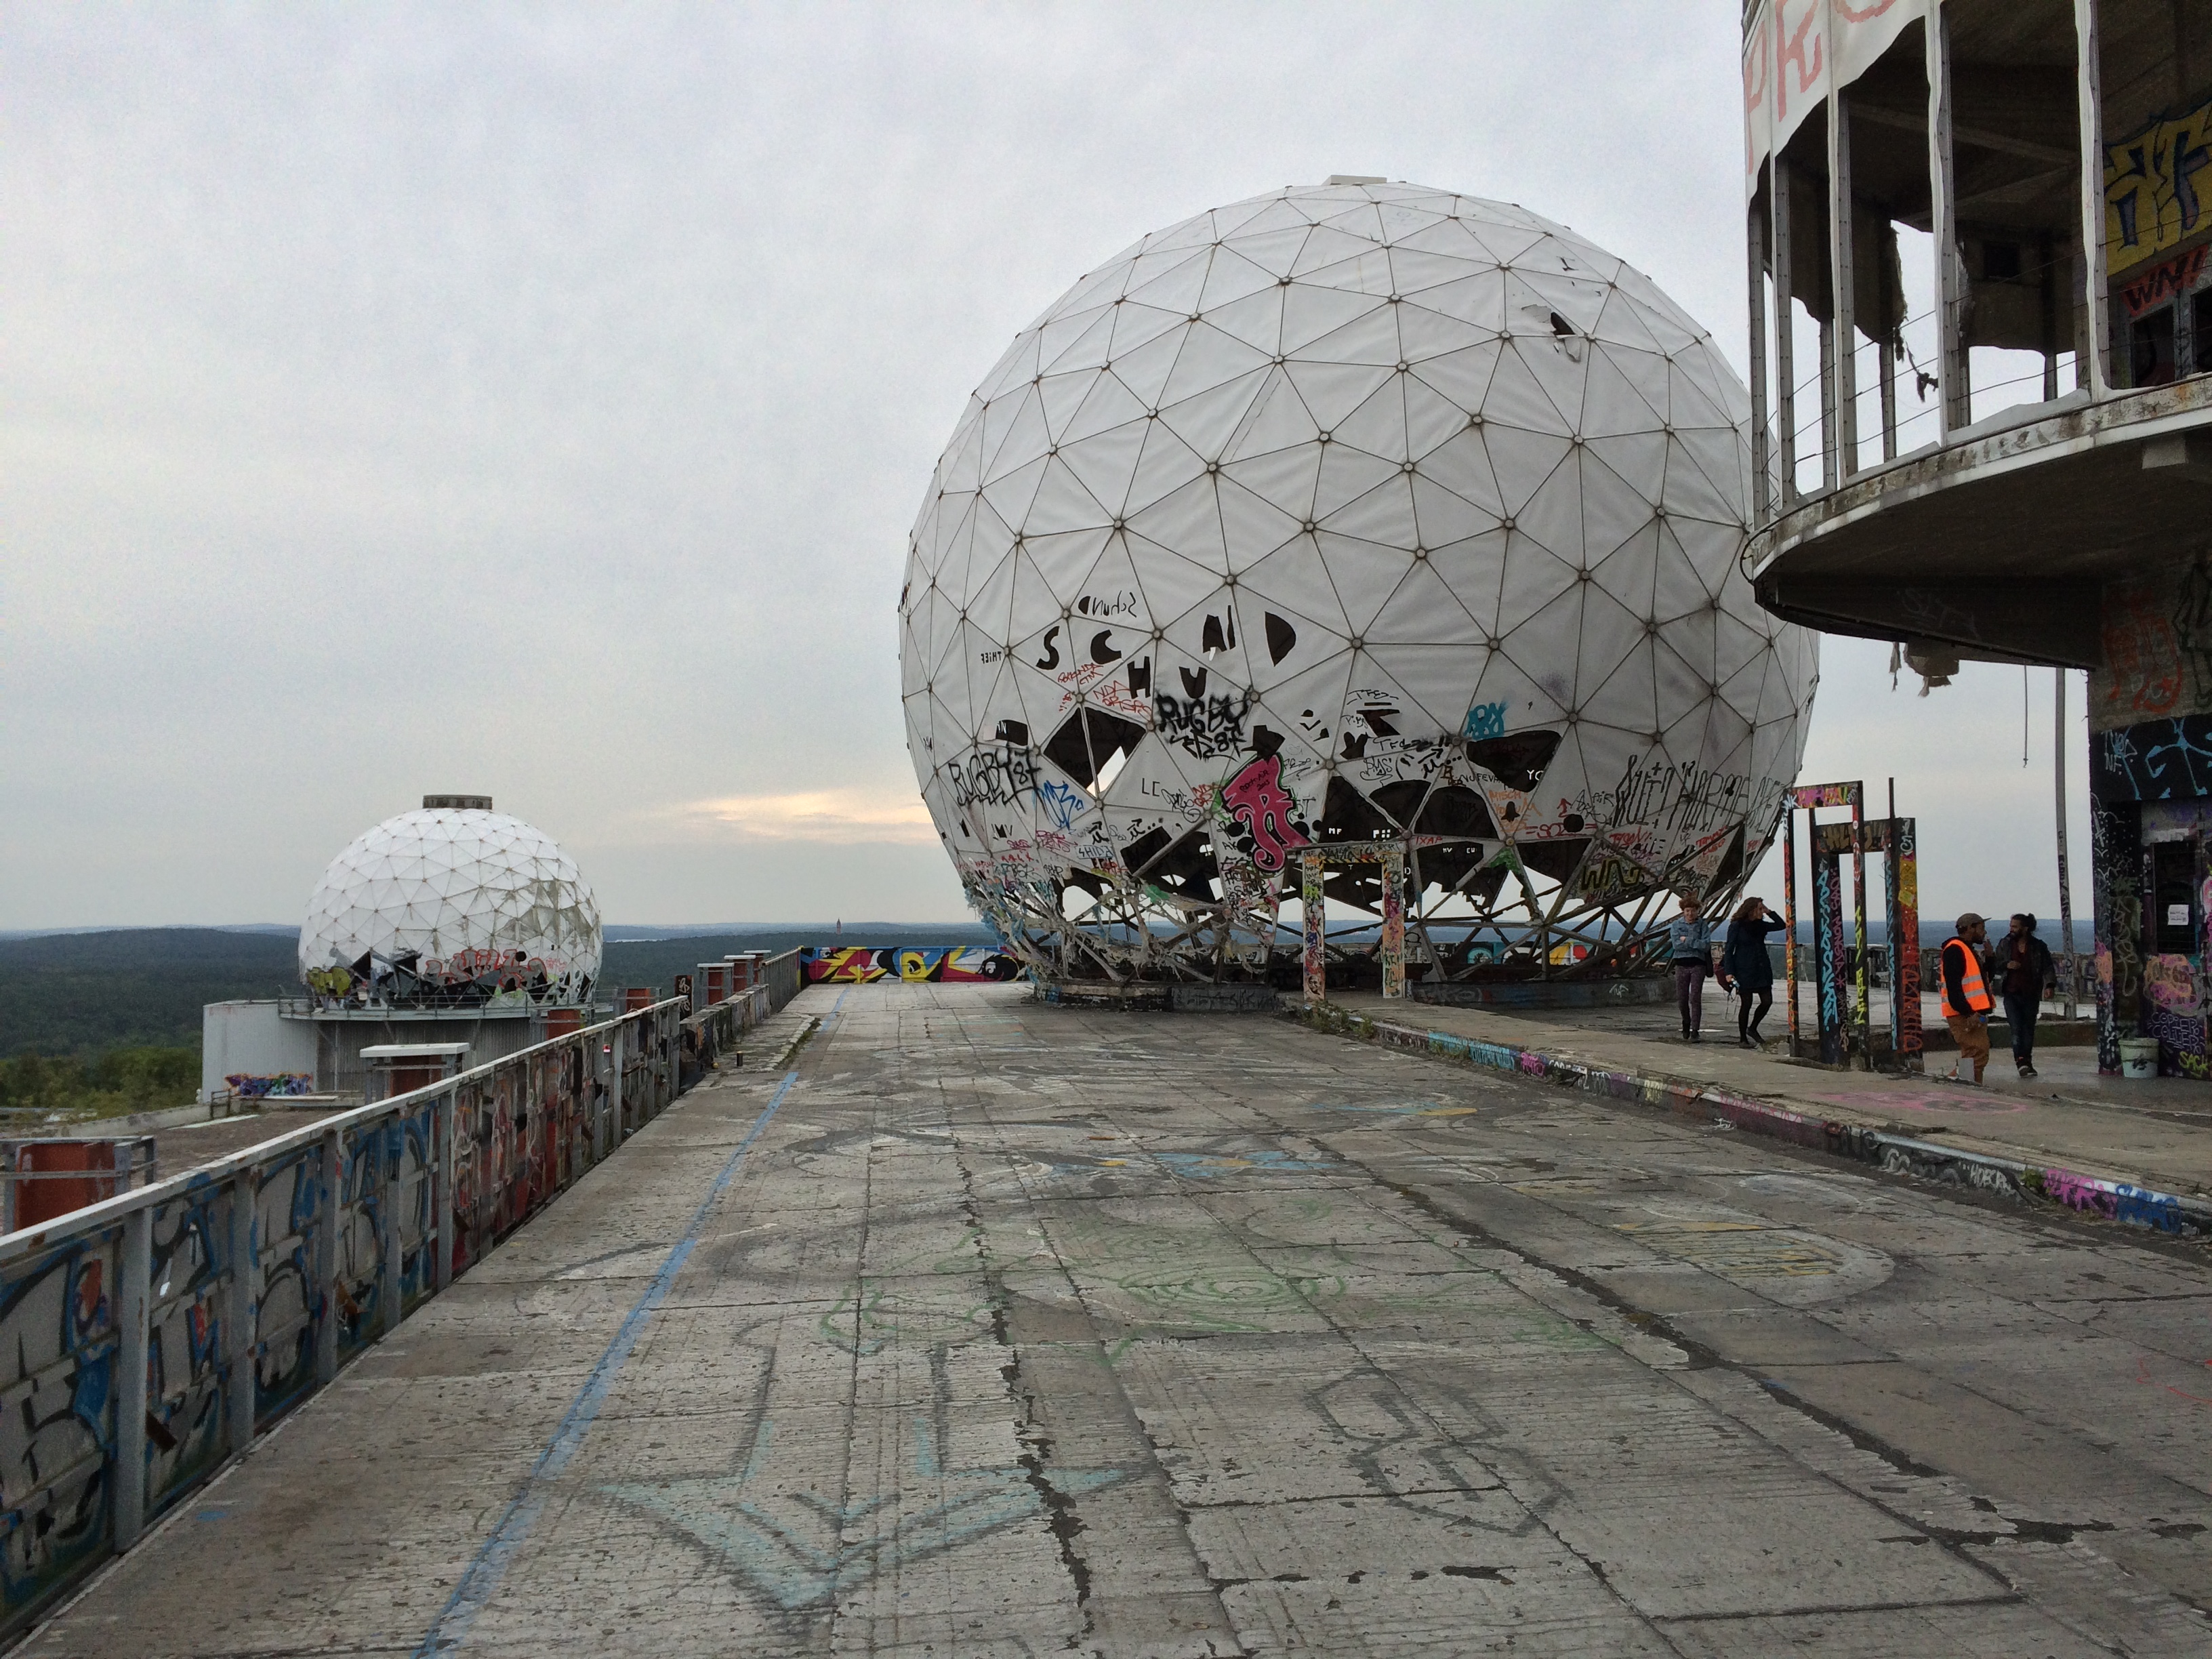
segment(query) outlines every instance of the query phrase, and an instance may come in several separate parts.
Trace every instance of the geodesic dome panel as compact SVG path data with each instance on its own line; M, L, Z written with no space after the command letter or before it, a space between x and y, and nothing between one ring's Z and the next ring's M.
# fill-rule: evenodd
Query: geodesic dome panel
M1041 969L1078 975L1249 970L1277 947L1285 877L1304 849L1401 840L1412 861L1408 957L1455 974L1510 956L1542 971L1596 971L1637 959L1665 893L1729 890L1762 853L1801 757L1817 671L1816 638L1763 613L1738 568L1749 476L1747 394L1707 336L1646 277L1572 233L1518 208L1407 185L1291 188L1203 214L1144 239L1084 278L1018 337L969 401L914 526L901 606L903 707L921 791L974 904ZM1370 912L1380 899L1375 865L1346 864L1329 875L1328 896Z
M301 977L312 985L331 967L349 969L365 956L401 969L379 980L379 994L391 1000L434 1002L501 999L562 1003L583 998L599 975L602 927L594 895L573 860L542 831L506 813L475 809L428 808L399 813L361 835L332 860L311 896L298 947Z

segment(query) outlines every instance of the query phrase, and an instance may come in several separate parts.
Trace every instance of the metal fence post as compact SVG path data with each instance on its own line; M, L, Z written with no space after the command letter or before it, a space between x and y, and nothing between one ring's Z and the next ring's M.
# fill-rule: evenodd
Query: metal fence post
M400 1213L405 1125L401 1111L396 1109L392 1121L378 1128L376 1144L379 1148L379 1208L382 1223L379 1286L381 1335L388 1336L396 1332L404 1316L404 1276L403 1234Z
M431 1218L435 1231L435 1245L429 1281L434 1289L441 1291L450 1284L454 1255L454 1200L453 1173L459 1090L447 1090L433 1105L430 1132L426 1153L433 1158Z
M152 1226L151 1206L132 1211L124 1224L121 1243L121 1292L118 1309L118 1364L115 1397L115 1456L112 1513L115 1548L119 1552L131 1547L143 1528L146 1488L147 1408Z
M232 1177L228 1234L231 1274L226 1314L225 1357L230 1373L230 1392L226 1402L231 1454L241 1453L252 1440L258 1420L257 1333L259 1266L255 1239L258 1183L257 1175L249 1168L239 1171Z
M328 1384L336 1376L337 1358L337 1231L341 1222L343 1176L342 1132L333 1129L322 1136L318 1170L319 1187L319 1224L313 1258L316 1307L319 1319L316 1342L316 1370L318 1384Z
M618 1147L628 1136L627 1102L623 1086L629 1022L624 1021L617 1024L611 1036L611 1103L614 1128L611 1146Z

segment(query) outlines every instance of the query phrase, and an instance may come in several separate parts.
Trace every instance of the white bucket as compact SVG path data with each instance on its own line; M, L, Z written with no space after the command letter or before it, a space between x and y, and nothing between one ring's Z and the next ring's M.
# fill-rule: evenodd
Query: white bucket
M2122 1075L2128 1079L2148 1079L2155 1077L2158 1072L2159 1042L2154 1037L2122 1037L2118 1042Z

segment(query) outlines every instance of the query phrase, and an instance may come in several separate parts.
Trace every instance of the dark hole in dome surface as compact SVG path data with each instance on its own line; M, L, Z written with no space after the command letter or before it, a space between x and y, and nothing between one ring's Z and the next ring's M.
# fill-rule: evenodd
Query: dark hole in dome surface
M1060 726L1044 746L1045 756L1076 782L1090 788L1115 753L1132 754L1145 734L1144 726L1098 709L1081 708Z
M1324 801L1322 823L1314 839L1325 842L1372 840L1395 829L1390 820L1340 775L1330 779Z
M1191 830L1170 843L1164 829L1156 829L1130 844L1124 853L1124 863L1145 882L1191 899L1210 902L1218 897L1218 862L1211 844L1211 830L1202 828Z
M1556 754L1563 735L1556 730L1536 730L1468 742L1465 752L1471 762L1487 769L1507 787L1525 793L1534 790Z
M1565 881L1572 876L1590 842L1588 836L1571 836L1555 840L1520 842L1516 847L1522 861L1528 869L1556 881Z

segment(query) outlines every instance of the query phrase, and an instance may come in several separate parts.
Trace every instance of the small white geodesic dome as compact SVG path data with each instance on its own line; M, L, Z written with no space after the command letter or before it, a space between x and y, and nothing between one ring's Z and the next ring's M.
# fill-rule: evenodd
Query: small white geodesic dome
M1019 336L969 401L915 524L901 604L902 687L910 750L926 801L973 902L1035 966L1063 975L1253 972L1284 944L1277 913L1303 847L1404 841L1412 865L1407 952L1437 972L1605 972L1641 962L1668 894L1691 887L1724 898L1763 853L1800 760L1817 672L1816 637L1763 613L1739 569L1749 476L1747 393L1705 332L1642 275L1576 234L1518 208L1404 184L1291 188L1202 214L1144 239L1090 273ZM1373 863L1332 872L1328 896L1371 912L1381 888Z
M365 956L405 969L379 983L378 995L436 1003L520 1000L559 1004L583 998L599 978L602 951L601 923L593 892L573 860L538 829L472 799L482 805L429 805L394 816L362 834L332 860L311 896L299 944L299 969L307 983L332 967L349 969Z

